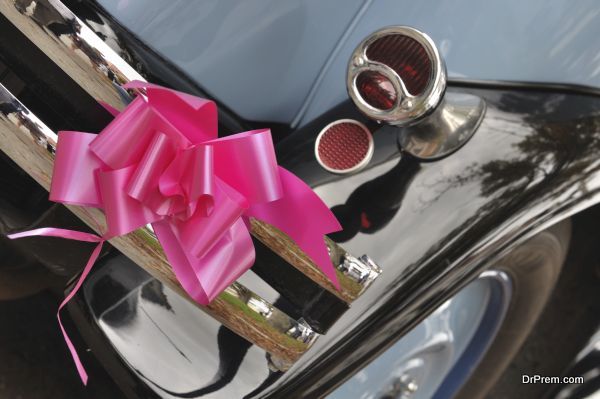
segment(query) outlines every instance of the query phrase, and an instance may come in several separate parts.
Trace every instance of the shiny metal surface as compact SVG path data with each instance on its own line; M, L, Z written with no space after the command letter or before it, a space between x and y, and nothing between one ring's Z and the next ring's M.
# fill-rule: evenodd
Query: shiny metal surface
M350 57L346 78L347 92L358 108L362 112L373 120L385 122L393 125L406 126L414 124L434 110L439 104L444 94L446 86L446 71L444 63L435 44L429 36L413 28L405 26L392 26L381 29L366 37L356 48ZM411 95L401 77L390 66L368 59L367 50L376 40L392 35L405 36L414 40L424 48L431 62L431 75L423 92L417 95ZM377 109L363 99L357 86L357 76L368 71L377 72L383 75L391 82L397 97L394 105L389 109Z
M260 346L279 358L278 363L281 367L288 367L311 346L318 335L310 327L292 319L240 284L234 283L208 306L201 309L243 337ZM4 86L0 85L0 149L45 188L49 191L57 136L39 119L12 95ZM152 275L165 283L176 292L189 299L177 281L154 234L147 228L138 230L127 235L109 240L112 244L132 259L137 260ZM104 219L99 209L70 206L68 208L97 232L104 231Z
M339 241L354 253L368 253L387 270L336 324L327 335L320 338L305 357L277 381L265 385L247 377L249 370L256 370L254 362L245 363L216 397L231 397L230 392L250 392L256 388L266 395L290 397L301 392L307 397L314 397L329 391L386 348L400 334L406 333L424 315L440 304L466 281L476 276L491 258L543 227L598 202L598 111L600 102L592 96L582 96L561 92L538 91L507 86L500 88L473 90L472 94L483 97L490 106L479 132L456 155L432 164L418 164L399 156L395 134L388 135L381 131L375 136L377 147L371 166L357 175L340 178L323 172L312 158L311 150L319 124L296 133L279 147L279 157L291 169L316 186L320 194L333 206L346 206L345 227L353 233ZM342 81L340 90L330 90L315 97L306 114L309 121L345 99ZM335 63L324 74L323 83L337 82L346 65L347 57L343 50L344 68L336 70ZM361 120L351 106L328 114L326 119L349 117ZM353 226L363 211L368 217L368 224ZM211 317L205 317L204 323L218 325ZM427 15L431 15L431 7L423 7ZM150 3L139 2L144 8ZM207 333L214 338L215 331Z
M452 367L444 377L442 382L437 388L433 397L435 399L454 398L461 388L467 386L469 379L480 364L486 353L494 341L510 308L513 295L515 291L515 285L508 273L504 270L490 269L482 273L475 282L471 283L460 291L457 296L463 294L473 285L482 282L486 283L490 289L486 304L481 321L467 343L461 342L465 337L455 336L455 343L459 352ZM471 303L476 298L470 298Z
M381 268L373 261L364 262L363 259L368 259L368 255L364 255L359 259L355 258L339 245L325 236L325 241L340 284L340 289L336 288L315 263L285 234L276 228L256 219L251 219L251 234L257 239L268 247L292 266L303 273L307 277L332 294L348 304L350 304L362 294L381 273ZM348 266L348 259L356 259L356 267L352 268ZM359 268L361 272L353 272Z
M379 267L368 255L364 255L359 258L356 258L345 251L341 256L340 261L340 272L360 286L359 294L362 294L379 276L382 271Z
M486 106L482 99L473 95L461 93L448 93L434 112L419 123L415 125L399 129L398 136L398 142L404 151L421 160L435 160L445 156L457 150L468 141L476 131L484 117Z
M121 110L130 99L129 95L120 85L132 80L145 80L125 62L86 25L70 11L59 0L1 0L0 5L0 12L8 19L54 62L86 91L90 96L115 108Z
M0 121L2 128L0 132L0 149L12 159L41 185L49 191L52 169L47 166L52 165L58 136L31 112L0 83Z

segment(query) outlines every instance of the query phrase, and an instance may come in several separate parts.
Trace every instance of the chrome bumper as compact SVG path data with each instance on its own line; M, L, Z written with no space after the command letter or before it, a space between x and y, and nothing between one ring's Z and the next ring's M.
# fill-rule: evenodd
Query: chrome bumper
M8 19L86 92L97 101L122 110L130 96L119 86L130 80L145 80L58 0L33 2L26 0L0 0L0 12ZM291 318L241 284L236 282L206 307L201 307L207 314L241 336L277 357L284 368L290 365L308 349L319 335L306 324ZM7 89L0 85L0 102L10 105L0 114L0 149L48 191L50 185L57 135L13 96ZM331 241L327 240L342 286L340 291L336 290L323 274L285 235L266 224L252 220L252 234L302 273L348 305L360 295L380 273L379 268L367 258L355 258ZM175 277L154 234L147 228L110 240L111 244L156 278L183 296L188 297ZM105 226L102 212L96 209L69 206L70 210L96 231L102 231ZM71 32L56 35L47 26L57 20L72 27Z

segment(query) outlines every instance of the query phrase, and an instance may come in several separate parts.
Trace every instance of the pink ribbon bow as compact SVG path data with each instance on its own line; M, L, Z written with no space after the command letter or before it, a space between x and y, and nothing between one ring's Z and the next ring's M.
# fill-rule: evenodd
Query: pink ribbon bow
M217 138L217 109L213 102L151 84L131 81L125 88L146 88L147 98L139 96L99 134L67 131L60 132L49 199L61 203L102 208L106 216L107 230L102 239L95 239L99 244L82 275L83 279L93 264L104 239L126 234L150 223L154 230L181 285L192 298L201 304L207 304L253 265L255 254L248 228L248 218L253 217L275 226L290 236L339 289L339 284L324 241L324 235L342 229L328 208L306 184L290 172L278 166L269 129L250 131L221 138ZM15 238L33 235L50 235L73 239L83 238L58 229L42 229L11 236ZM73 348L69 345L83 380L87 379Z

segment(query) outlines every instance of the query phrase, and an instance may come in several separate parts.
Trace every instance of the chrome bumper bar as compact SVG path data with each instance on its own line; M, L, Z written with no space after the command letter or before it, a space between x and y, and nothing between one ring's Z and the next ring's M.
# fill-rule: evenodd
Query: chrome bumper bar
M58 0L0 0L0 12L96 101L122 110L129 99L129 94L122 89L121 85L132 80L145 80ZM282 360L281 364L291 364L309 348L318 335L307 324L292 319L241 284L236 282L209 305L201 308L214 318L243 337ZM0 85L0 102L10 104L0 116L0 149L45 188L49 190L57 138L56 134L14 97L10 92ZM266 224L252 220L252 234L306 276L343 301L349 304L361 294L380 273L380 269L366 257L355 258L331 241L327 240L332 258L337 268L342 290L336 290L319 269L291 241L287 236ZM185 297L187 296L175 277L155 236L149 229L140 229L127 235L110 240L111 244L156 278ZM69 206L70 210L96 231L102 231L104 220L102 213L96 209ZM55 33L49 26L58 22L70 27L66 32Z

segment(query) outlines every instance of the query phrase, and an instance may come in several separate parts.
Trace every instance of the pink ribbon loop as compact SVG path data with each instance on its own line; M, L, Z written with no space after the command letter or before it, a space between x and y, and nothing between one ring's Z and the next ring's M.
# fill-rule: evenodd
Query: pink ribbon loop
M338 288L339 284L324 241L324 235L342 229L328 208L308 186L293 174L278 166L269 129L257 130L217 138L217 109L213 102L151 84L132 81L124 87L134 89L145 89L147 97L139 96L98 135L78 132L60 132L50 194L52 201L104 209L107 225L106 238L123 235L151 223L179 282L189 295L201 304L206 305L253 265L255 253L245 219L253 217L274 225L287 234L305 251ZM104 238L82 233L43 229L11 236L17 238L29 235L47 235L99 243L80 279L84 279L98 255ZM72 349L79 369L80 362Z

